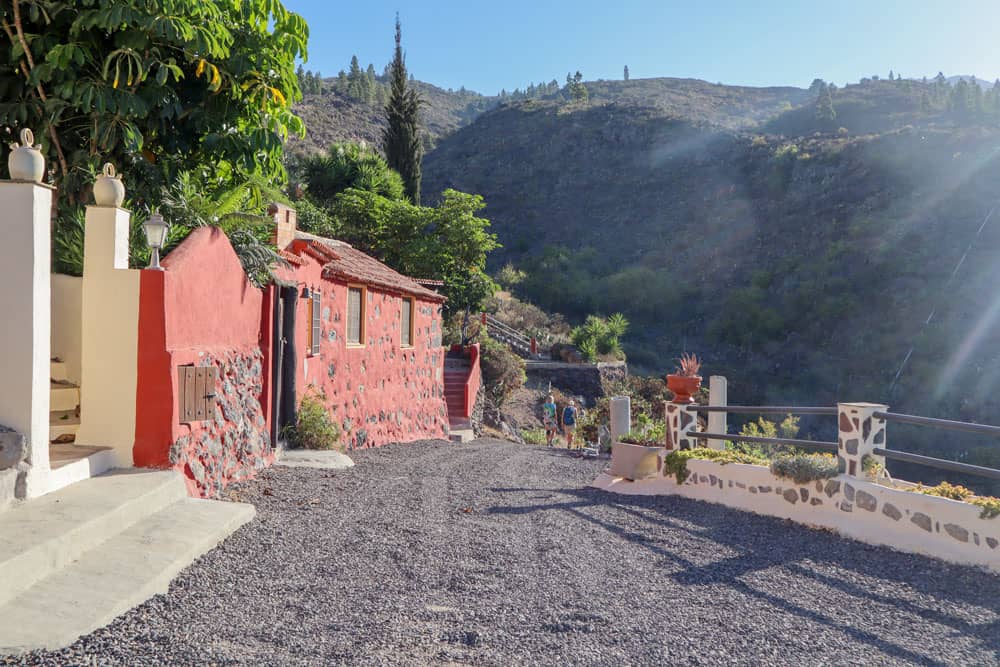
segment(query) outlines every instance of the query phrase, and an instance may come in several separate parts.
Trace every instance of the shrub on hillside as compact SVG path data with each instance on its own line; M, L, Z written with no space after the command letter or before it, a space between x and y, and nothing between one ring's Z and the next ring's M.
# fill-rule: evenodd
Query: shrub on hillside
M484 385L498 406L504 404L516 390L524 385L526 378L524 368L524 361L510 350L507 346L484 335L480 335L481 353L480 363L482 371Z
M596 361L599 357L623 360L624 354L621 349L620 338L627 332L629 321L620 313L616 313L607 318L591 315L587 317L583 325L573 329L571 333L572 342L577 346L588 361Z

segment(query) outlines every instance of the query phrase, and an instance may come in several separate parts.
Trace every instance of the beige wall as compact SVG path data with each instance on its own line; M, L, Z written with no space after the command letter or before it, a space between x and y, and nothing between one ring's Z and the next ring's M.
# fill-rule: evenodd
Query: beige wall
M130 216L128 211L112 207L88 206L86 216L84 271L82 286L81 345L81 423L76 440L78 444L111 447L116 451L116 465L129 466L133 464L133 447L135 439L139 294L139 271L128 269L128 245Z
M70 381L80 384L81 379L81 343L82 327L81 314L83 278L57 274L51 274L51 356L61 358L66 365L67 376Z

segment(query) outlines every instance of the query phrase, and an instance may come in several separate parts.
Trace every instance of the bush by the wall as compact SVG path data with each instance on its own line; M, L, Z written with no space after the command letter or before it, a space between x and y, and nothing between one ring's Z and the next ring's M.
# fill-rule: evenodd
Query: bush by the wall
M677 450L669 452L664 458L664 474L673 474L678 484L683 484L690 474L687 468L687 461L691 459L711 460L721 464L734 463L752 464L766 466L769 462L766 458L751 454L729 450L717 450L706 448L695 448L688 450Z
M791 479L798 484L805 484L812 481L832 478L838 475L838 462L836 457L828 454L817 454L800 454L779 456L770 463L770 472L776 476Z
M325 404L325 397L322 393L318 394L309 393L304 396L298 410L296 423L286 428L284 432L293 448L316 449L322 450L340 448L340 430L338 426L330 417Z

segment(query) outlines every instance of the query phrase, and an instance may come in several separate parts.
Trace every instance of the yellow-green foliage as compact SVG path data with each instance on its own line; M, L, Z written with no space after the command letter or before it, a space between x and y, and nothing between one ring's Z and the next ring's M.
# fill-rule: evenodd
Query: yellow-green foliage
M981 510L980 518L991 519L1000 516L1000 499L993 497L981 496L975 496L971 490L959 485L953 485L947 482L943 482L933 487L924 487L920 484L912 491L965 502L978 506Z
M804 484L813 481L835 477L838 473L838 462L835 456L823 453L815 453L811 454L799 454L779 456L770 463L770 471L778 477L789 478L798 484Z
M684 483L689 475L687 468L687 460L694 459L711 460L721 464L732 463L740 463L767 466L770 462L765 458L757 455L728 450L717 450L706 448L693 448L695 449L671 451L664 458L664 475L673 474L678 484Z
M867 475L873 479L878 479L885 467L879 462L877 458L869 454L865 454L862 458L862 469Z
M521 436L526 444L541 445L546 443L546 434L544 429L525 429L521 431Z
M325 404L325 394L305 394L300 404L295 424L286 428L285 433L293 447L309 449L329 449L338 448L340 436L340 430L338 426L330 417Z

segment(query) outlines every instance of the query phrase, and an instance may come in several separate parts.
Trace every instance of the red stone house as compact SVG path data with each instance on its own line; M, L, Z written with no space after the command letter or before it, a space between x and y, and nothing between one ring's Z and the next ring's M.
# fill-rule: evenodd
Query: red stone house
M274 205L275 239L286 264L278 269L275 283L261 290L248 281L226 236L216 228L197 229L163 261L164 271L141 271L134 460L136 466L173 467L183 472L193 495L214 496L231 481L242 479L274 461L275 444L307 393L321 397L341 430L341 444L353 448L448 436L449 414L445 394L445 351L441 346L442 296L344 243L297 232L294 210Z

